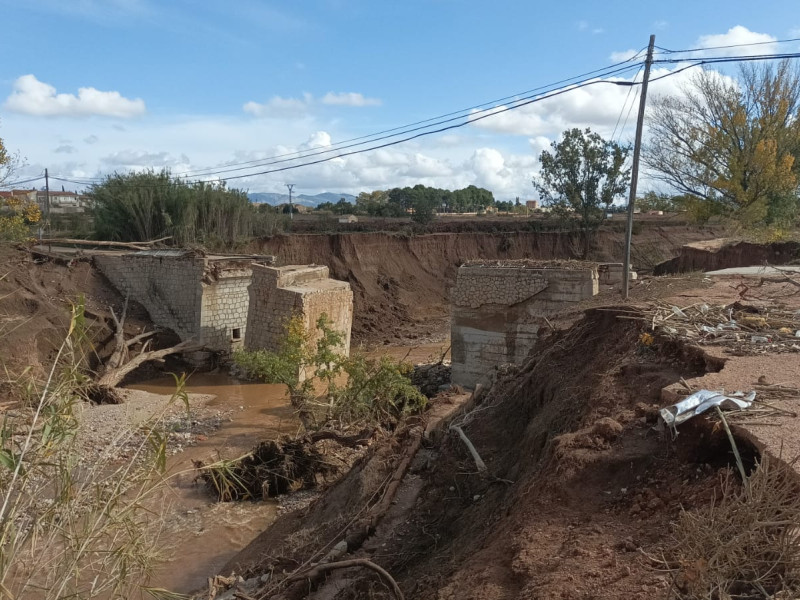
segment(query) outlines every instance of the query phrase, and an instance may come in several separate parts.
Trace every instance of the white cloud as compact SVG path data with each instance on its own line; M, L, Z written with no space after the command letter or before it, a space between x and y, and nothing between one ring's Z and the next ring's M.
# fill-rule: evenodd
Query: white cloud
M770 54L776 52L777 46L773 43L778 39L769 34L753 32L741 25L736 25L723 34L714 34L701 36L696 43L698 48L711 48L721 46L736 46L744 44L758 44L758 45L733 48L720 48L712 51L715 56L728 56L739 55L743 53L750 54ZM710 52L704 52L707 56Z
M243 110L247 113L257 117L277 118L300 117L308 115L316 104L335 106L348 106L353 107L376 106L382 104L379 99L366 97L362 94L353 92L345 93L337 93L329 92L319 99L315 99L311 94L305 92L301 98L285 98L277 95L264 103L249 101L243 105Z
M351 92L345 92L337 93L329 92L322 97L321 102L327 105L334 105L358 107L369 106L376 106L381 105L381 100L376 98L368 98L359 93Z
M68 144L63 144L59 146L53 151L56 153L63 154L67 154L76 153L77 149L73 146Z
M87 144L96 144L99 138L95 135L92 134L84 138L83 141Z
M106 116L124 118L130 118L144 114L146 109L143 99L130 99L123 97L118 91L101 91L91 87L79 87L78 94L58 93L55 87L39 80L32 73L19 77L14 83L12 92L3 106L9 111L36 116Z
M303 116L307 114L313 101L311 94L305 93L302 98L284 98L279 96L275 96L265 103L259 103L252 101L245 103L243 107L244 111L257 117L294 117Z
M621 62L629 60L635 56L638 52L633 49L629 49L624 51L618 51L612 52L609 58L613 63Z

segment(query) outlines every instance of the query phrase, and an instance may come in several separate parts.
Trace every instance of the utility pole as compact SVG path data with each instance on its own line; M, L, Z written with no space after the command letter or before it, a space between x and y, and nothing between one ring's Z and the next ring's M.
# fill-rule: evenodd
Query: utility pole
M652 64L655 39L655 35L651 34L644 66L644 71L637 122L635 141L634 146L629 199L627 215L627 224L623 268L623 299L627 299L629 294L629 282L631 243L634 209L637 187L643 125L645 112L646 100L651 64Z
M46 184L45 205L45 225L49 230L50 204L49 181L48 168L45 168L45 180ZM48 237L53 234L48 232Z
M292 196L292 192L294 185L295 184L286 184L287 189L288 187L289 193L289 198L290 216L290 220L293 220L293 213Z

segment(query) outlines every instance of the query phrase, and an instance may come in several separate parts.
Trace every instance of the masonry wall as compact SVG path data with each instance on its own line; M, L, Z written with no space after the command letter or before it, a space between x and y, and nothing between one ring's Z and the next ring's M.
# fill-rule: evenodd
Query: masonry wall
M595 268L536 268L520 266L477 266L464 265L459 270L456 284L451 293L451 326L452 382L469 388L488 377L494 367L507 363L520 364L527 356L538 336L540 328L546 325L545 317L568 306L598 293L598 276Z
M342 333L343 343L339 349L340 353L349 354L353 309L353 294L347 282L330 279L328 268L323 266L296 266L276 267L254 264L251 284L249 288L249 307L245 348L250 350L263 349L278 351L284 338L286 322L295 315L302 316L306 330L316 332L316 322L323 313L331 320L333 329Z
M164 256L156 256L136 253L95 255L95 264L121 293L129 296L144 306L156 326L174 330L182 340L196 340L208 348L228 353L243 343L246 330L251 270L240 261L232 261L229 267L222 260L210 265L207 259L189 253L169 255L167 250ZM240 337L234 340L234 329Z
M249 269L237 269L223 272L215 281L202 283L202 296L200 321L201 337L209 347L231 351L242 347L245 338L249 303L249 288L253 271Z
M118 255L96 255L94 259L96 265L118 290L143 305L156 325L173 330L184 340L197 339L200 335L202 296L201 282L204 271L204 261L191 255L183 256L144 256L136 254L120 254Z

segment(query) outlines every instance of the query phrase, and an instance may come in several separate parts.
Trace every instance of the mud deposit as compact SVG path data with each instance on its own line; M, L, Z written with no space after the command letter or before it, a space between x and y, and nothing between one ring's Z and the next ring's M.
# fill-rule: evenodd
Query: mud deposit
M487 465L489 477L482 477L460 438L441 430L422 443L392 501L368 533L359 527L364 513L373 511L398 467L408 457L426 424L412 425L370 450L370 454L308 509L282 516L222 570L247 576L294 571L301 565L316 562L338 543L347 542L348 557L368 558L392 574L408 599L608 598L616 599L664 597L671 582L642 556L660 556L678 511L707 505L719 490L720 470L727 467L729 456L723 444L715 454L701 455L681 443L705 434L701 431L680 436L676 447L651 430L662 387L721 367L698 350L660 339L646 348L639 343L640 324L618 318L612 310L590 310L582 320L542 341L524 367L507 370L490 391L478 399L473 416L460 422ZM393 594L379 579L363 569L349 569L315 580L280 584L280 577L259 592L289 598L392 598Z
M172 558L157 571L150 584L184 594L203 585L209 574L216 571L271 523L278 512L278 503L274 501L251 503L218 503L213 501L202 484L198 483L192 460L211 462L220 458L235 458L249 452L259 440L275 438L280 434L294 432L298 426L285 395L285 386L245 383L224 375L193 374L186 391L197 394L211 394L215 397L206 405L207 409L220 412L223 417L222 427L206 436L200 436L194 444L168 459L168 471L171 475L171 490L166 499L165 524L162 539L169 550L166 554ZM135 384L131 388L168 396L174 391L174 380L170 376Z

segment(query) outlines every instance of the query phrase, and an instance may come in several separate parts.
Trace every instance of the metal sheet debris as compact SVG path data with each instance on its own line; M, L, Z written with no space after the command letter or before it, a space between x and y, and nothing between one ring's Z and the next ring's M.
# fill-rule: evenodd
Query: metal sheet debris
M702 413L711 408L718 406L722 409L733 409L743 410L749 408L755 399L756 392L752 391L747 394L743 392L736 392L730 395L726 395L719 391L699 390L678 403L660 409L660 416L665 425L673 429L687 420Z

